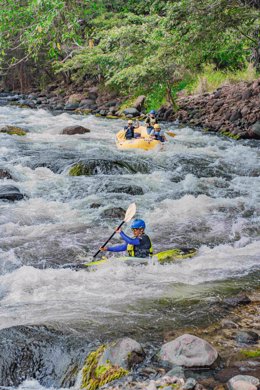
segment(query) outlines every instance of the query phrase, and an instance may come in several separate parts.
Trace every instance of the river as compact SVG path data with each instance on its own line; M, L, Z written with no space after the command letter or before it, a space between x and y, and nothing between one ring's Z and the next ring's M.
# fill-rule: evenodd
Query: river
M258 141L250 140L235 141L215 134L205 133L167 123L163 127L174 131L177 137L169 139L163 151L117 151L115 143L115 134L123 125L124 121L63 113L53 114L48 111L2 106L0 110L0 123L18 126L29 130L25 138L0 133L0 168L5 168L12 174L13 180L1 180L0 185L13 184L26 196L23 200L12 202L0 201L0 329L5 330L23 326L46 326L87 337L89 341L105 341L128 335L140 341L162 342L163 332L179 327L211 322L216 314L210 307L232 293L254 289L259 282L259 236L260 228L259 197L260 193ZM131 267L114 260L92 272L63 269L62 265L88 260L110 235L120 219L105 218L104 212L114 207L127 208L133 201L137 206L137 216L146 220L148 234L152 239L155 252L177 246L198 248L198 254L193 258L162 266L154 263L147 266ZM102 160L94 175L73 177L67 174L74 162ZM90 129L90 133L71 136L61 134L63 127L79 124ZM110 168L111 162L121 161L134 165L136 173ZM137 185L137 195L118 192ZM40 383L49 388L58 383L44 380ZM32 382L28 388L40 389L39 382ZM130 234L129 223L125 231Z

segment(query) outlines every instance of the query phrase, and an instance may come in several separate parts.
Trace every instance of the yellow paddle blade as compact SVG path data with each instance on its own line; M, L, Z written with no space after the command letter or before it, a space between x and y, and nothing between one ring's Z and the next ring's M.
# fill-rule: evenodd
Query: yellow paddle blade
M136 205L137 204L134 203L130 204L127 210L125 215L124 222L128 222L132 219L136 212Z
M125 140L125 131L124 130L120 130L116 135L118 141L122 141Z
M166 131L166 134L171 137L175 137L176 135L173 131L169 130L170 131Z

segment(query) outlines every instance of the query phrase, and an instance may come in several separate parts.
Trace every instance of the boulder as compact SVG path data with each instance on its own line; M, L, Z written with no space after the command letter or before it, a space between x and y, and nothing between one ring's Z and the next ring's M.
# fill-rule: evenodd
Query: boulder
M250 331L241 331L236 334L236 341L241 344L254 344L258 342L259 338L258 334L256 332Z
M64 105L64 110L71 111L75 110L79 107L79 103L66 103L65 107Z
M10 135L17 135L22 136L26 135L26 131L23 129L19 127L8 125L6 125L0 129L0 133L6 133Z
M82 126L76 125L74 126L69 126L63 129L62 134L70 135L81 134L89 133L90 131L90 130Z
M127 369L131 369L134 365L139 363L144 360L145 354L141 346L138 342L133 339L126 337L127 338L122 338L108 345L101 356L98 362L98 366L105 365L108 360L112 365L120 367Z
M12 176L11 175L7 170L3 169L0 168L0 179L12 179Z
M159 353L159 358L164 361L177 365L187 367L208 367L212 365L216 360L218 356L218 353L208 342L193 335L188 334L184 334L176 339L167 343L163 345Z
M248 132L250 137L253 138L260 139L260 120L259 120L253 124L249 130L249 132Z
M66 102L72 104L81 102L85 97L84 95L76 93L77 94L74 94L70 95L68 101Z
M3 185L1 186L0 187L0 200L14 201L23 199L24 197L24 196L17 187L10 185Z
M136 108L132 107L130 108L128 108L123 111L123 112L126 116L131 115L134 117L136 117L140 115L140 113Z
M144 193L142 188L138 186L134 185L124 185L126 186L122 186L114 188L108 188L107 191L111 193L111 192L120 193L126 193L132 195L143 195Z
M237 375L233 377L227 382L227 386L229 390L257 390L257 386L259 386L260 382L256 377L248 375Z
M104 218L109 218L124 219L126 211L120 207L116 207L108 209L104 210L101 216Z
M147 96L141 95L139 96L138 96L133 105L133 107L137 109L140 113L142 111L146 97Z

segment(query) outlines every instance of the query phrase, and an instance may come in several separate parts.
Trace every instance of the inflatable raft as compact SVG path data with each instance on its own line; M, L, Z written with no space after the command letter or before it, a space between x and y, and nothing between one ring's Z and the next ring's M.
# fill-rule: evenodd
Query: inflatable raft
M124 130L120 130L116 135L116 144L118 149L121 150L139 149L148 150L146 151L151 150L156 148L160 149L165 145L161 142L150 137L147 132L147 128L144 126L140 126L134 130L135 134L140 136L138 137L140 138L135 138L128 140L125 139L125 132Z
M197 249L193 248L174 248L166 251L160 252L154 255L151 259L147 258L143 258L131 257L124 256L115 258L112 260L123 262L128 265L148 265L150 262L164 264L173 262L177 260L181 260L193 257L197 254ZM93 269L107 263L111 261L110 259L103 256L100 260L92 261L86 263L78 264L72 264L64 266L63 268L80 269L89 269L87 270Z

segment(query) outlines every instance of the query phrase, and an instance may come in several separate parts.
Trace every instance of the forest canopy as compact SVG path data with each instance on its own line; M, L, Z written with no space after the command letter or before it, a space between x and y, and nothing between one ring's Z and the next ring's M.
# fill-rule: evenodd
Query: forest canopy
M2 78L8 80L12 76L13 83L23 90L31 84L40 87L55 77L62 77L67 82L81 83L89 79L102 83L107 87L126 94L134 90L147 91L160 85L170 97L173 86L202 70L204 66L209 64L216 69L233 70L242 69L249 61L259 70L260 62L260 0L184 0L178 1L124 0L2 0L0 6L0 70Z

